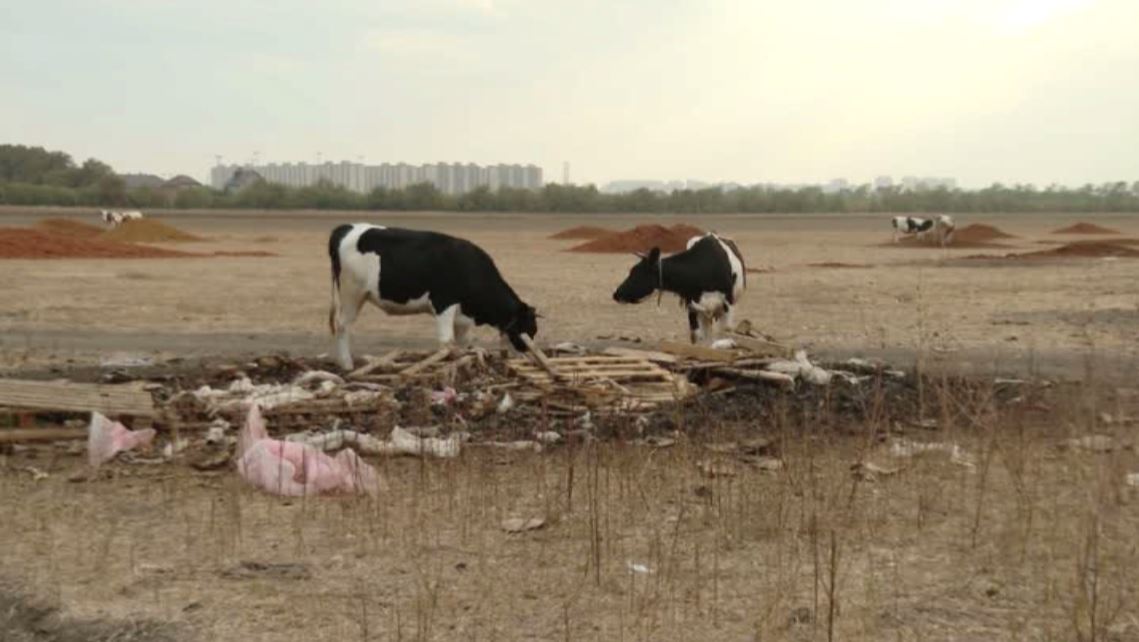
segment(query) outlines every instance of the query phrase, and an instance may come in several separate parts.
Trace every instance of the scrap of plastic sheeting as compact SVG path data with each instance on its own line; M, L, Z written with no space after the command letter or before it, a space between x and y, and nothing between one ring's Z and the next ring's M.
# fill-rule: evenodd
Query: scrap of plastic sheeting
M393 430L388 440L379 439L370 435L351 430L334 430L322 433L308 432L295 433L284 437L287 442L307 445L322 451L335 450L347 445L352 446L365 454L386 455L408 455L419 456L428 455L440 458L455 458L461 453L462 435L456 433L445 439L432 437L420 437L409 431L397 426Z
M805 351L800 350L795 353L795 359L778 361L769 365L765 369L769 371L793 376L817 385L826 385L830 383L832 376L830 372L813 364L809 360Z
M712 342L711 346L713 349L728 350L738 347L736 341L730 338L721 338Z
M330 457L315 447L303 443L289 442L269 438L258 404L254 403L250 407L246 423L238 436L237 467L240 475L252 485L274 494L289 496L303 496L336 492L377 494L381 489L382 483L376 471L351 450L343 450L334 457Z
M119 422L114 422L98 412L93 412L88 429L88 460L91 465L96 467L113 458L117 453L134 449L140 445L149 444L154 438L157 432L153 429L145 429L134 431L129 430Z

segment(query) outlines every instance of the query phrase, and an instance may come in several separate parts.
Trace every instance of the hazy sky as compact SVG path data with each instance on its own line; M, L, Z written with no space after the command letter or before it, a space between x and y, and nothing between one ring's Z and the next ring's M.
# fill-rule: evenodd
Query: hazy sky
M637 178L802 182L842 177L865 181L878 174L952 176L969 187L994 181L1077 184L1139 178L1139 0L820 0L731 2L716 0L193 0L3 0L0 4L0 142L36 144L110 162L117 170L205 176L217 153L228 162L249 160L257 150L262 161L324 160L534 162L560 181L562 160L571 161L574 182Z

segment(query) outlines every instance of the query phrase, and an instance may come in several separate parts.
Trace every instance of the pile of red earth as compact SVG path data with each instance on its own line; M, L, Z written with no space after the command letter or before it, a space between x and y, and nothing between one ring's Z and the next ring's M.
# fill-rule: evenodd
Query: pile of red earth
M992 225L974 223L959 229L955 231L950 242L945 246L955 248L999 248L1008 246L993 242L998 240L1016 238ZM908 247L935 248L941 247L936 235L930 234L923 239L914 236L901 239L897 245ZM892 246L896 244L887 242L881 246Z
M1120 233L1119 231L1093 224L1084 222L1079 222L1064 228L1054 230L1052 234L1072 234L1095 235L1115 235Z
M983 243L1001 239L1008 239L1016 237L1005 232L994 226L985 224L975 223L958 230L953 234L952 241L954 245L959 242L972 243Z
M871 265L846 263L840 262L827 261L825 262L809 263L807 267L817 268L840 269L863 269L872 267Z
M1125 245L1111 242L1095 241L1077 241L1051 249L1016 255L1017 258L1065 258L1069 257L1080 258L1092 258L1123 257L1130 258L1139 257L1139 251Z
M614 230L593 226L576 226L578 227L569 228L550 236L550 239L564 240L567 239L597 239L614 233Z
M613 233L571 248L575 252L610 253L645 252L657 246L663 253L671 253L683 251L692 237L704 234L699 228L684 224L679 224L668 227L656 224L640 225L626 231Z
M189 242L205 240L154 219L142 218L144 219L130 220L126 221L117 227L103 234L103 238L110 240L132 243L177 242Z
M81 238L93 238L103 234L105 230L99 227L82 222L70 219L54 218L49 218L41 221L36 224L36 228L46 233Z
M196 255L178 251L119 242L92 237L86 238L80 236L46 232L34 229L0 228L0 258L7 259L97 258L178 258L196 256Z

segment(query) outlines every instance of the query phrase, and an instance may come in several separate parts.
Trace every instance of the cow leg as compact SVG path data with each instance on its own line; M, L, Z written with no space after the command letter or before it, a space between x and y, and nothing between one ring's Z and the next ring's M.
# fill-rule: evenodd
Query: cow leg
M442 345L452 345L455 341L455 326L459 305L453 304L437 314L436 318L438 342Z
M349 342L350 328L356 319L365 299L366 295L351 288L346 288L339 293L340 298L338 308L334 312L333 328L336 341L337 362L343 370L349 370L353 369L353 361L350 350Z
M717 322L717 331L721 334L729 331L734 328L733 317L733 309L731 305L725 303L724 309Z
M690 340L693 345L703 339L703 331L700 313L690 308L688 311L688 320L690 328Z
M470 341L470 336L469 332L473 324L471 320L458 313L455 318L454 327L454 338L457 345L464 347L468 346Z

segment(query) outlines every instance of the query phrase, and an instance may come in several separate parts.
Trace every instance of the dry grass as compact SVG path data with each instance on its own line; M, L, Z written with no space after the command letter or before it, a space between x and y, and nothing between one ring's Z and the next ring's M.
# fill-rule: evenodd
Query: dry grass
M743 428L775 438L787 468L771 473L732 464L733 476L705 477L695 464L720 455L682 437L674 448L656 450L613 443L569 447L539 455L469 453L454 462L391 461L381 464L393 487L379 502L355 499L285 500L250 492L229 472L207 475L181 468L127 469L117 479L72 486L63 480L74 459L34 462L56 474L38 483L10 465L0 477L0 500L6 508L0 543L6 557L5 571L56 595L80 616L139 617L174 623L210 640L303 638L317 640L574 639L950 640L975 639L1127 640L1139 637L1139 511L1121 479L1137 467L1132 451L1097 454L1055 448L1063 437L1105 431L1096 418L1106 403L1086 389L1056 391L1045 398L1027 398L1022 411L998 412L992 386L945 389L933 382L924 395L926 417L941 418L936 432L909 434L910 439L958 442L969 454L973 467L933 455L907 460L892 460L878 439L888 428L872 420L849 437L826 425L825 416L779 407L768 425ZM898 474L863 482L851 474L850 465L865 459L904 466ZM547 518L546 528L514 536L500 530L501 519L514 516ZM741 427L687 426L710 442L738 438ZM291 569L230 573L241 561L302 565ZM1111 411L1134 410L1135 396L1116 396Z

